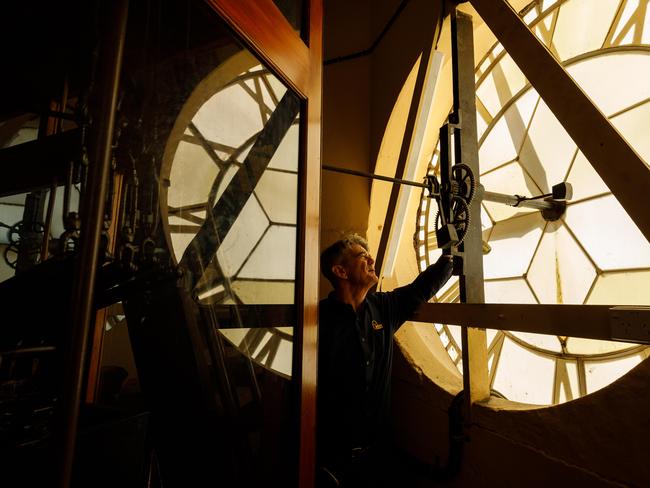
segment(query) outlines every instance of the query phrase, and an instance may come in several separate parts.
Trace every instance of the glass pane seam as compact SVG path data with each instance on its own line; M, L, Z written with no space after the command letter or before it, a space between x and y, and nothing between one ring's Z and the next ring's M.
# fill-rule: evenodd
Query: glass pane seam
M480 174L480 177L483 177L492 173L509 165L518 162L518 156L513 159L503 163Z
M607 117L610 120L628 112L644 105L650 102L650 98L646 98L629 106L614 113Z
M531 174L521 162L518 157L517 162L517 163L520 167L521 168L523 173L532 181L537 188L538 194L540 195L544 193L541 188L541 187L533 177ZM533 196L539 196L537 195L530 195Z
M568 224L563 215L560 220L569 234L575 242L585 255L589 261L596 271L597 275L602 274L602 269L597 265L595 261L577 237L576 235Z
M267 226L261 236L256 243L250 252L243 261L239 268L237 270L235 274L233 275L232 280L237 280L240 273L243 269L262 242L269 231L271 226L267 224Z
M573 201L567 201L567 206L569 206L576 205L581 203L599 199L607 197L613 194L609 191L605 192L594 195Z
M525 275L524 280L526 284L530 290L537 304L541 304L541 301L529 281L527 275L526 277Z
M562 181L563 182L567 182L570 173L573 168L575 162L578 154L580 150L577 146L569 164L566 172Z
M528 80L520 90L514 94L510 98L493 117L492 122L488 124L478 142L479 147L481 146L493 127L501 118L508 109L514 104L529 90L534 89Z
M522 151L530 130L530 128L534 119L542 97L537 94L537 99L529 120L528 121L526 128L521 141L518 148L515 147L518 161L521 156ZM532 140L531 143L532 145Z
M613 37L616 27L620 21L623 13L626 0L620 0L619 5L613 17L612 21L603 41L601 48L604 49L609 46L611 46L613 41Z
M541 233L531 257L530 261L523 275L523 276L526 281L534 296L536 296L532 288L528 282L527 277L530 271L533 262L536 256L541 245L542 240L546 234L546 230L548 229L549 222L545 221L545 223ZM539 304L539 299L538 302Z

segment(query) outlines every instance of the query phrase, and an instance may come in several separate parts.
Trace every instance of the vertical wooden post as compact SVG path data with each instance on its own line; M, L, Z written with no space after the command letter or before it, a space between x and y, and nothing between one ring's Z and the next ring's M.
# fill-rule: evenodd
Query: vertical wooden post
M88 374L85 401L89 403L95 403L99 386L104 334L106 320L108 316L108 307L96 311L92 336L92 343L88 368ZM122 191L123 175L117 173L113 178L113 199L111 203L112 207L112 218L108 232L108 252L114 255L116 250L116 245L118 232L120 197Z
M456 163L461 162L468 165L474 174L478 185L479 165L476 120L473 34L472 20L470 16L461 12L452 11L452 44L454 87L454 115L461 128L456 130L454 139L456 154ZM490 394L488 368L487 342L485 329L462 327L462 338L464 387L468 404L489 399ZM461 303L484 303L481 214L479 199L474 199L469 207L471 219L461 250L464 251L464 271L460 279Z
M316 428L316 403L318 324L319 251L320 235L321 138L322 86L322 0L309 1L308 28L310 66L308 92L305 110L306 122L303 126L303 136L302 141L305 145L305 159L303 183L300 199L301 211L299 225L304 230L300 242L302 261L299 269L302 284L298 326L300 330L296 336L300 341L296 346L299 350L295 357L300 355L300 406L298 485L302 488L312 488L315 482L316 452L315 446Z

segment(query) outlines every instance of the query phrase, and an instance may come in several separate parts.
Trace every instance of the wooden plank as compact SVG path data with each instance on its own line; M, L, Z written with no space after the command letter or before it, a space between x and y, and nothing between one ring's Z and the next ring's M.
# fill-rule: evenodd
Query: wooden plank
M294 365L299 365L300 383L300 420L298 446L299 457L297 485L303 488L312 488L315 482L316 448L316 397L317 375L318 325L319 256L320 240L320 203L322 136L322 32L323 10L322 0L310 0L309 5L309 33L310 75L305 113L306 123L303 127L301 141L304 145L305 157L304 171L300 189L300 197L299 230L301 228L299 260L300 286L296 287L303 295L299 298L298 323L303 326L298 328L296 338L297 344Z
M302 97L306 99L311 81L310 76L310 51L272 0L205 0L212 7L267 65L274 68L274 73Z
M638 195L644 195L650 187L650 171L642 159L570 76L547 48L531 31L506 0L470 0L473 6L510 55L575 142L647 239L650 240L650 214L647 210L646 202Z
M62 182L66 181L69 162L78 158L81 145L81 129L75 129L40 139L13 146L0 150L0 166L3 172L3 177L0 181L0 197L10 195L27 192L49 187L53 179Z
M525 332L605 340L613 340L611 320L617 309L610 305L560 305L550 304L546 305L528 304L465 304L429 303L422 306L412 319L413 321L461 325L501 330ZM640 343L648 341L647 336L640 335L634 339ZM648 318L646 322L650 324L650 311L642 311L643 316ZM632 342L632 335L627 339Z

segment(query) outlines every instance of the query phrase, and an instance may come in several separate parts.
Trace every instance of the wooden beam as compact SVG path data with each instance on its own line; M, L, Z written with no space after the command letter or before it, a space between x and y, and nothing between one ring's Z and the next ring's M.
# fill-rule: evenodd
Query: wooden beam
M471 16L461 12L453 11L451 21L453 65L454 113L449 120L455 124L454 137L455 161L467 164L476 177L476 182L479 183L479 172L478 143L476 119L476 96L474 71L473 24ZM484 401L490 398L490 386L488 370L488 357L486 331L475 327L476 323L471 327L463 327L461 335L463 360L463 381L467 404L467 420L469 421L472 403ZM460 248L463 252L463 272L460 278L460 298L463 303L481 303L485 302L480 202L477 198L469 204L469 211L472 217L468 225L466 236ZM445 161L445 174L449 174L450 161Z
M322 152L322 75L323 46L322 41L323 0L310 0L308 16L309 60L310 75L306 102L303 112L306 122L301 123L301 142L304 152L304 164L301 169L299 227L299 252L297 289L301 295L298 299L298 327L294 328L296 341L293 371L299 375L300 387L300 411L298 447L299 454L297 479L299 488L310 488L315 485L316 467L316 399L317 377L319 274L320 222L320 199Z
M81 145L81 129L75 129L0 150L0 166L3 172L3 177L0 181L0 197L10 195L27 192L49 187L54 178L59 182L66 182L69 162L78 158Z
M310 76L310 51L272 0L205 0L249 46L253 52L257 54L265 64L273 68L274 73L302 97L306 99L311 81Z
M506 0L470 0L473 6L510 55L539 94L645 236L650 242L650 217L645 200L639 196L645 195L650 185L650 171L643 160L575 82L549 50L531 31Z
M412 319L413 321L471 326L479 326L483 328L575 337L602 340L623 340L638 343L650 343L650 330L645 329L640 325L637 333L631 332L625 339L616 334L616 323L626 310L637 315L640 322L650 323L650 309L634 307L616 307L609 305L576 305L498 304L465 304L429 303L422 306Z

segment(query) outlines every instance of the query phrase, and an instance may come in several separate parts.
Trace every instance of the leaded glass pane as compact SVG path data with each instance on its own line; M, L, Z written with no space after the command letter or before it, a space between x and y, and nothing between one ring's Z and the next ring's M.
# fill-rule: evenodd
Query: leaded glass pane
M609 272L599 276L594 285L594 287L588 298L587 303L592 304L646 305L650 305L650 294L648 291L650 288L650 270L646 269L642 270L621 272ZM650 266L649 262L646 267Z
M239 274L240 278L262 278L274 280L293 280L295 276L295 269L296 261L295 246L286 245L288 243L295 243L296 237L295 227L281 226L272 225Z
M559 388L557 402L560 403L575 399L580 396L579 391L579 386L577 360L566 360L558 359L556 362L556 388Z
M650 265L650 245L624 210L613 195L571 205L567 209L565 216L565 221L586 251L600 269L609 270L642 267Z
M611 119L612 123L641 157L645 160L646 165L650 166L650 137L648 137L648 128L650 125L650 101Z
M267 171L262 177L256 188L255 192L267 213L268 217L272 222L294 224L296 223L296 210L295 203L297 199L297 175L295 174L272 171Z
M550 46L552 38L554 25L557 15L557 10L549 15L545 16L544 19L537 23L533 29L537 37L548 47Z
M596 271L593 265L563 224L559 222L549 222L528 272L527 278L540 302L541 303L555 303L582 304L596 276Z
M210 191L213 182L219 171L217 166L207 153L205 149L198 144L190 143L181 141L178 146L175 158L176 163L172 167L170 178L171 185L168 194L168 205L175 207L205 202L205 197ZM195 178L182 178L185 171L193 174Z
M477 94L481 99L488 111L493 115L497 113L502 105L525 86L526 82L525 78L510 56L506 54L489 73L477 89Z
M576 202L583 199L610 192L610 190L587 159L582 152L578 152L567 177L567 181L572 185L573 193L572 201Z
M538 212L510 219L496 224L492 232L489 243L492 248L491 252L484 256L484 273L486 279L512 277L520 277L527 271L543 230L545 222Z
M591 57L585 60L573 64L566 69L585 92L595 103L605 115L609 116L632 105L650 98L650 84L646 82L650 74L650 51L631 51L629 52L618 52ZM603 73L608 73L604 77Z
M488 281L484 283L485 299L485 303L536 303L536 299L527 283L523 278L516 279L493 281Z
M192 121L207 140L214 141L233 147L239 146L252 134L262 129L263 122L260 116L260 109L256 100L238 84L234 84L225 88L209 98L195 114ZM217 112L220 116L214 117ZM235 119L238 123L232 123Z
M529 333L525 332L513 331L508 334L519 340L524 342L526 346L545 352L549 352L558 353L562 352L560 341L559 341L557 336L553 335Z
M647 2L644 0L630 0L625 3L623 12L616 24L613 35L608 43L614 45L631 44L646 44L650 43L650 16L647 7Z
M296 143L299 139L299 126L295 124L289 128L286 136L279 145L274 156L269 164L269 168L298 172L299 148Z
M521 147L532 115L539 97L532 89L525 94L505 112L504 116L500 118L492 128L479 148L479 159L481 174L489 171L499 165L515 159Z
M522 402L533 404L547 404L552 402L551 394L553 386L553 359L536 354L532 354L526 349L516 344L510 338L505 338L499 364L494 381L493 388L507 398ZM526 378L525 383L520 380Z
M566 60L584 52L601 48L620 0L599 0L595 2L591 0L574 0L564 4L560 9L553 39L554 46L562 61Z
M567 340L567 351L571 354L591 355L598 354L609 354L614 352L621 351L634 347L627 343L611 341L597 340L583 338L569 337Z
M627 357L619 358L613 360L600 362L586 362L585 366L587 393L591 393L600 389L606 386L626 373L635 366L640 363L641 359L636 355Z
M576 145L544 102L540 100L534 115L526 138L523 144L519 158L520 163L537 184L542 193L548 193L554 184L564 181L570 163L576 151Z
M269 222L258 202L255 198L249 198L237 219L219 247L216 254L219 265L223 274L229 277L235 275L239 270L266 230Z

